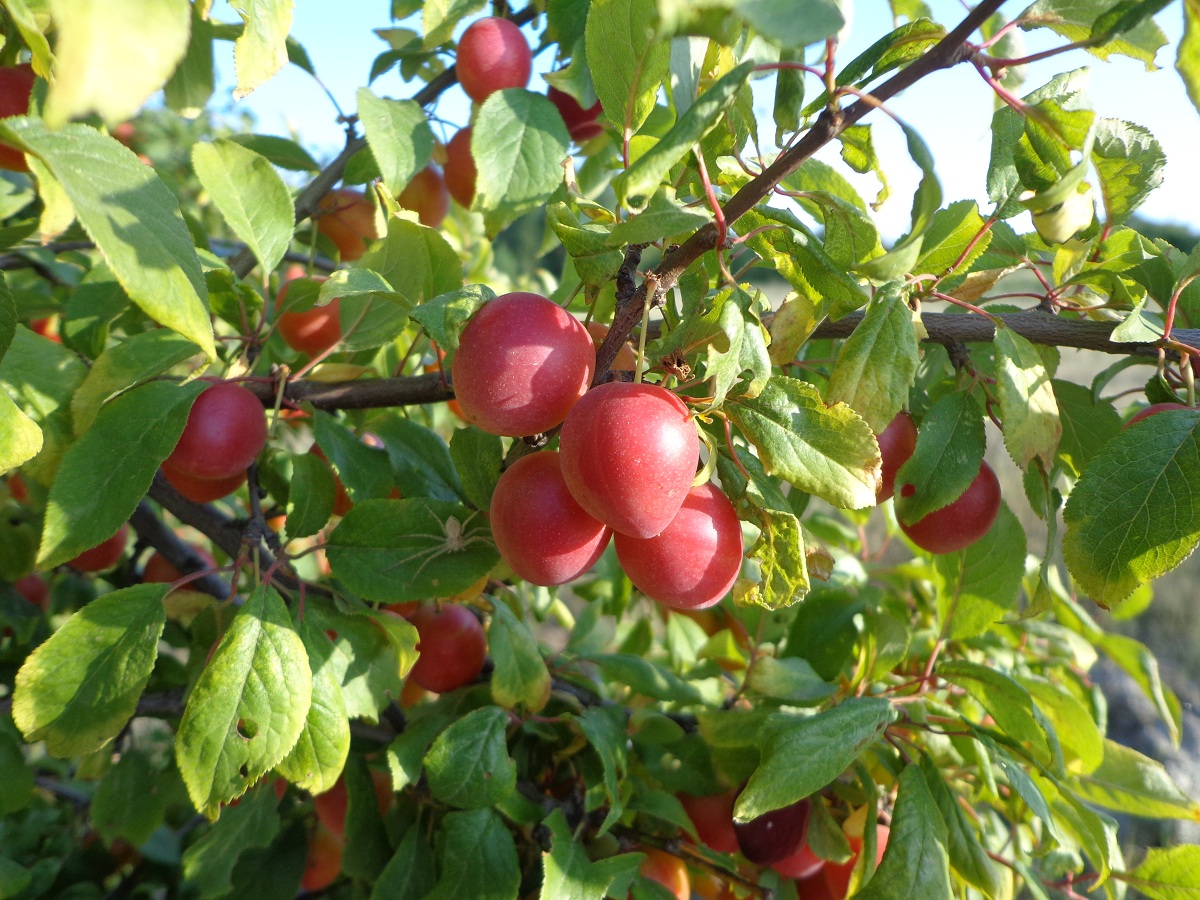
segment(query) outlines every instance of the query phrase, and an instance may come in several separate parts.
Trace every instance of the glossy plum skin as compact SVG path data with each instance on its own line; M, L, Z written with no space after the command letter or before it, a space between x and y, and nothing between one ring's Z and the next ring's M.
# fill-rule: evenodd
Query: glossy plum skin
M452 366L452 382L457 400L468 421L495 435L524 436L546 431L561 423L575 404L586 392L595 368L594 344L581 322L545 297L537 294L519 292L502 295L485 304L472 318L462 333Z
M1123 427L1127 428L1151 416L1166 412L1182 410L1189 411L1193 411L1192 408L1182 404L1169 403L1160 403L1151 405L1137 412L1127 421Z
M702 609L715 605L728 593L739 573L744 552L740 524L732 503L714 484L708 483L691 488L678 513L660 534L649 538L638 538L618 533L614 539L617 555L623 569L635 586L649 597L664 605L680 609Z
M457 71L459 81L467 95L477 103L481 103L495 91L508 88L525 88L528 84L532 69L532 55L528 44L519 27L508 20L496 17L485 17L471 24L464 32L458 44Z
M716 852L727 853L737 852L739 848L733 825L733 811L737 793L734 788L719 794L707 796L699 796L683 793L678 798L696 829L697 835L704 844Z
M543 451L519 459L501 474L490 504L491 529L499 552L510 568L522 579L537 585L550 586L568 583L590 569L603 553L611 536L611 530L582 509L567 488L561 472L559 454L552 451Z
M450 604L438 608L436 604L424 604L410 615L408 620L417 628L419 656L408 676L426 690L439 694L472 682L482 670L486 658L487 648L486 633L478 620L466 607Z
M877 496L877 503L881 503L894 496L895 479L897 471L911 456L916 446L917 430L915 423L908 413L901 411L877 437L882 459L881 481Z
M1001 497L999 482L994 472L986 462L981 462L980 470L963 494L949 505L931 513L911 525L900 523L901 530L919 547L933 554L951 553L964 549L982 538L992 526L999 512Z
M446 145L446 162L444 168L444 179L449 193L460 206L469 209L474 199L477 173L477 169L471 151L471 127L468 126L457 132Z
M810 811L810 801L805 798L789 806L766 813L746 823L733 822L741 853L749 860L757 865L769 866L796 854L805 841Z
M162 470L167 480L176 491L185 498L198 503L211 502L229 495L247 481L247 472L243 470L232 476L225 478L209 479L197 478L168 466L164 463Z
M83 552L68 562L69 566L81 572L101 572L110 569L117 564L123 554L128 533L128 524L123 524L114 535L97 545Z
M601 102L597 100L593 105L585 110L574 97L551 86L547 92L547 96L558 110L563 119L571 139L578 144L582 144L598 136L603 133L603 127L598 120L602 110Z
M561 461L564 477L573 495L583 508L620 534L647 539L663 532L675 517L691 487L699 460L700 441L685 404L671 392L657 385L609 382L590 390L569 412L560 434Z
M374 204L360 192L344 188L328 193L319 203L318 215L314 219L317 229L335 244L343 261L358 260L365 252L369 242L379 237L376 225Z
M231 382L220 382L204 390L195 401L176 447L164 462L164 467L190 477L202 479L230 479L247 469L263 449L267 439L267 428L263 406L256 396L241 385Z
M276 327L284 341L294 350L313 356L317 356L337 344L341 337L340 310L340 298L335 298L325 306L316 306L307 310L282 312L277 318ZM282 286L276 297L276 311L284 306L291 281ZM329 280L324 277L317 277L310 280L320 283Z
M397 197L398 204L403 208L417 212L420 224L433 228L438 227L444 220L449 211L450 195L441 172L432 164L427 166L415 175Z
M32 90L36 77L30 64L0 67L0 118L26 114L28 110ZM23 152L10 145L0 144L0 168L12 171L28 172L29 168Z

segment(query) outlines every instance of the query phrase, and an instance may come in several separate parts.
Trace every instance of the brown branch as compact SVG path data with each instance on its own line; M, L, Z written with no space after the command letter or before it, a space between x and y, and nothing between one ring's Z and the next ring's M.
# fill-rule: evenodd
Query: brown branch
M198 556L194 549L178 538L175 534L155 513L149 505L143 501L138 506L129 521L140 538L156 550L182 574L204 571L209 565ZM206 593L223 601L231 595L230 585L213 572L188 583L190 588Z

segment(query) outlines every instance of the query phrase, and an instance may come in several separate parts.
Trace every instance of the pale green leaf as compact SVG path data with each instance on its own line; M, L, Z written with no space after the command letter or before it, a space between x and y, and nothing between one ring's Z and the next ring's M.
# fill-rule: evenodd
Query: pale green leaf
M1107 608L1117 605L1138 587L1173 569L1191 554L1200 540L1200 440L1197 433L1200 413L1181 411L1151 416L1122 432L1097 453L1074 487L1063 514L1067 529L1063 549L1070 573L1094 601Z
M20 466L32 459L43 449L43 434L38 425L23 412L6 393L0 390L0 472Z
M175 739L176 760L194 806L211 819L218 817L222 805L241 795L289 754L302 733L312 696L312 677L303 642L294 630L283 602L273 588L260 586L250 594L217 647L191 693Z
M44 3L40 0L5 0L4 6L25 43L30 49L34 71L46 80L51 77L54 58L44 32L50 25Z
M822 789L836 778L879 738L885 728L897 718L897 712L887 700L854 698L845 700L833 708L807 717L784 715L763 739L761 762L738 798L735 809L735 819L743 823L770 811L788 806Z
M213 360L216 356L207 304L207 290L196 251L174 195L133 153L114 139L84 125L69 125L56 132L49 132L41 121L30 118L9 118L0 127L0 135L42 159L65 190L80 221L95 242L130 298L150 317L195 342Z
M856 509L874 505L880 465L878 445L865 422L844 405L827 407L812 384L784 376L773 376L756 398L730 397L724 408L731 419L758 449L766 471L787 481L800 490L818 495L836 507Z
M45 741L48 753L62 757L80 756L100 749L117 736L132 716L153 669L166 617L162 601L169 587L160 583L129 587L90 601L26 658L15 679L12 716L28 742Z
M192 162L197 176L213 202L237 237L248 246L265 270L272 270L278 266L289 244L294 226L294 213L290 191L268 160L254 151L230 140L219 140L209 143L196 143L192 149Z
M495 298L495 294L487 285L473 284L437 295L414 309L410 315L442 349L449 352L457 349L460 334L468 321L485 303Z
M154 381L134 388L103 406L90 429L67 449L50 490L38 559L40 568L49 569L108 539L127 520L149 488L160 463L171 453L184 429L192 404L206 385L197 381L183 387L167 381ZM106 466L96 466L97 459L110 460Z
M695 231L712 219L711 213L702 208L683 208L675 198L675 192L668 187L662 187L654 194L641 212L613 226L607 242L609 247L617 248L632 244L647 243Z
M1048 758L1049 748L1046 734L1037 718L1029 691L1013 678L998 669L966 660L956 660L939 664L937 674L942 678L963 688L984 707L1004 733L1013 739L1027 745L1042 759Z
M1200 2L1196 0L1186 0L1183 4L1184 18L1183 35L1177 48L1176 61L1176 68L1182 80L1193 105L1200 111Z
M623 134L631 134L641 127L655 105L657 92L669 74L670 42L659 37L654 30L658 17L655 0L594 0L588 8L585 35L586 52L596 93L602 104L605 117Z
M843 402L860 415L878 436L905 405L916 374L918 355L917 342L912 313L896 285L882 287L867 305L865 316L839 350L826 394L829 403Z
M1095 37L1094 26L1112 7L1104 0L1038 0L1017 17L1026 31L1036 28L1048 28L1068 41L1086 41ZM1158 50L1167 43L1167 38L1151 17L1145 17L1129 30L1112 35L1110 39L1086 48L1102 60L1114 54L1129 56L1144 63L1148 72L1155 69L1154 59Z
M551 690L551 677L536 640L526 623L510 610L504 602L493 603L493 616L488 631L489 654L495 666L491 679L492 697L498 705L510 709L520 705L532 712L540 710L549 699Z
M442 235L435 230L397 216L389 217L387 234L379 241L358 261L357 266L378 274L392 289L410 304L418 304L459 289L463 286L462 264L457 254Z
M415 175L429 163L433 148L433 134L424 111L416 102L409 100L402 101L380 98L365 87L357 91L358 110L368 144L378 165L385 184L393 195L398 195Z
M231 4L246 24L235 44L235 64L237 83L234 93L234 100L243 99L282 68L289 58L286 40L292 24L294 0L231 0Z
M1006 447L1016 463L1024 470L1036 458L1047 472L1052 468L1062 429L1057 402L1042 356L1028 340L1005 326L997 323L995 339L997 391Z
M1151 900L1198 900L1200 896L1200 846L1188 844L1179 844L1164 848L1151 848L1140 865L1131 872L1124 875L1121 879Z
M985 229L985 223L974 201L958 201L935 213L922 243L921 254L913 271L914 274L930 273L940 277L961 271L968 271L973 263L985 252L993 237L991 231Z
M208 103L214 91L213 25L203 17L198 4L193 4L191 12L191 32L184 57L164 86L164 99L168 107L182 116L190 118L198 116Z
M1166 158L1161 146L1148 129L1132 123L1110 118L1099 118L1097 122L1096 138L1092 148L1092 156L1106 213L1106 224L1111 227L1126 220L1163 181Z
M49 6L57 29L55 75L46 99L45 118L50 128L57 128L72 119L95 111L110 126L131 117L154 92L161 89L185 54L190 31L191 11L188 0L50 0Z
M1146 818L1200 820L1200 804L1185 794L1171 777L1162 764L1116 742L1105 739L1103 763L1092 772L1079 778L1075 786L1076 792L1083 801L1108 809Z
M1026 676L1017 679L1031 694L1038 708L1053 727L1062 748L1069 767L1084 772L1093 772L1101 763L1104 756L1103 737L1093 716L1084 703L1065 690L1046 680Z

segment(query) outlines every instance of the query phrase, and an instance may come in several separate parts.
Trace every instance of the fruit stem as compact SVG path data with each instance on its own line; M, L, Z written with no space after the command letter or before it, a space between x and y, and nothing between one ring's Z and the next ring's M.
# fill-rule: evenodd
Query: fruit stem
M645 352L649 321L649 315L652 299L652 293L647 291L644 300L638 346L637 361L634 378L634 384L641 384L643 373L647 367L645 361Z

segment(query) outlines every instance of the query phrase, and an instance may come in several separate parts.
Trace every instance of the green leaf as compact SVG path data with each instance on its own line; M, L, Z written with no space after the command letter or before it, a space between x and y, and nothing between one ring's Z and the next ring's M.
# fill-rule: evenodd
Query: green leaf
M969 271L973 263L985 252L993 237L990 230L985 230L985 223L974 201L958 201L935 213L922 243L921 253L912 274L930 273L942 277L956 272Z
M232 141L218 140L210 143L196 143L192 149L192 161L196 175L234 234L250 248L265 270L272 270L279 265L288 247L293 231L295 214L289 189L267 159L252 150Z
M150 486L159 464L171 453L184 429L192 404L206 385L197 381L183 387L169 382L148 382L121 395L102 407L90 429L67 450L50 491L38 560L39 567L47 570L110 538L129 517ZM96 459L111 459L110 465L97 467Z
M1166 159L1160 144L1147 129L1129 122L1101 117L1097 122L1096 138L1092 148L1092 159L1097 175L1106 213L1106 223L1111 226L1126 220L1133 212L1162 182Z
M1091 712L1079 699L1049 681L1028 676L1019 678L1020 682L1032 695L1038 708L1051 724L1061 744L1067 762L1070 767L1085 772L1092 772L1101 764L1104 754L1103 737Z
M224 810L221 816L204 835L184 852L182 862L183 878L197 890L199 897L208 900L228 895L233 886L232 877L235 864L246 850L269 845L280 827L280 819L276 811L277 799L269 786L264 785L251 792L247 798L236 806Z
M506 750L506 729L509 723L508 714L498 706L486 706L466 714L439 735L426 755L424 762L426 776L434 798L453 807L464 809L484 809L499 803L516 789L516 766Z
M496 703L509 710L519 705L532 712L540 710L550 698L551 678L535 638L526 623L521 619L503 602L493 603L493 615L488 631L489 654L495 664L491 680L492 696Z
M458 349L459 336L468 321L485 303L495 298L495 294L487 285L473 284L434 297L412 310L411 317L422 325L428 335L447 353Z
M1003 435L1006 446L1014 461L1024 470L1036 458L1047 472L1053 467L1055 453L1062 434L1058 405L1041 354L1027 339L1001 324L997 324L994 342L996 361L997 390L1001 415L1004 424Z
M946 782L941 771L931 757L923 755L920 761L920 768L946 830L946 846L951 866L962 878L982 891L987 897L996 898L1001 897L1002 883L997 863L993 862L982 844L978 829L961 806L955 793Z
M293 171L308 172L320 171L320 165L300 144L292 140L275 135L251 134L233 134L228 140L247 148L264 157L275 166Z
M222 805L236 798L289 755L303 731L312 696L312 678L304 644L294 630L281 597L271 587L259 586L250 594L217 647L191 693L176 738L176 760L194 806L211 819L218 817Z
M38 425L23 412L6 393L0 390L0 471L5 471L22 465L35 457L41 452L43 445L43 434Z
M357 91L358 110L368 145L378 165L385 184L393 195L398 195L413 177L429 163L433 148L433 134L423 109L413 100L398 101L379 98L364 86Z
M351 351L376 348L392 342L404 330L412 304L406 296L391 289L390 285L376 273L365 268L350 268L334 272L319 288L320 305L326 305L335 299L339 300L339 318L342 334L339 344L340 349Z
M683 159L702 138L715 127L720 118L733 103L749 78L754 64L749 60L728 72L697 98L679 118L667 133L631 165L615 177L612 184L618 203L642 210L673 166Z
M102 406L117 394L158 375L200 353L200 348L191 341L172 331L157 329L132 335L108 348L95 359L82 384L71 399L71 409L76 437L82 435L90 428Z
M372 774L363 756L356 754L349 759L344 771L347 805L344 819L345 843L342 859L342 872L351 878L370 882L377 879L389 860L391 850L390 843L384 829L381 809Z
M937 668L937 674L944 679L963 688L985 708L1002 731L1013 740L1029 746L1039 758L1046 759L1050 753L1046 734L1035 715L1033 701L1028 690L1010 676L994 668L964 659L941 663Z
M286 512L285 528L289 540L316 534L328 521L333 512L336 492L334 477L328 463L311 453L293 456Z
M1122 420L1110 401L1096 399L1087 387L1066 381L1054 380L1052 384L1063 430L1058 449L1058 456L1077 476L1089 465L1091 460L1104 445L1121 431Z
M157 645L166 621L162 600L169 588L162 584L132 586L97 598L72 615L68 621L28 656L15 678L12 718L29 742L44 740L49 754L61 757L80 756L101 749L117 735L129 720L148 681L157 656Z
M919 134L909 126L903 125L907 148L910 156L922 171L922 177L914 194L911 213L911 226L909 232L884 255L859 266L859 271L878 281L888 281L912 271L922 249L926 231L930 226L942 202L942 190L935 171L932 156Z
M583 846L575 840L561 809L555 809L543 823L551 831L551 849L543 854L543 882L539 900L603 900L608 894L609 888L618 877L632 877L637 868L639 855L625 854L592 862Z
M393 486L393 480L385 451L362 444L357 437L331 415L322 411L317 411L314 416L314 430L317 444L343 482L351 499L357 504L363 500L384 498L389 494Z
M784 376L773 376L756 398L732 397L727 400L724 411L758 449L766 472L784 479L800 490L816 495L837 507L856 509L874 505L880 462L878 446L865 422L846 406L827 407L812 384Z
M603 778L602 785L604 795L609 805L609 810L597 833L604 834L620 819L624 807L620 785L626 774L627 762L627 738L625 721L622 711L615 707L588 707L578 719L580 729L597 755L602 765Z
M897 470L895 502L897 516L903 522L911 524L954 501L963 493L979 472L985 446L985 436L981 409L967 392L953 392L938 400L922 422L913 456ZM909 484L915 489L907 491Z
M350 729L346 705L337 668L332 640L314 624L313 617L306 616L300 623L298 630L310 665L312 676L311 702L299 737L288 755L274 768L289 781L314 795L331 789L343 771L350 748Z
M1193 0L1183 3L1184 17L1184 25L1183 34L1177 48L1176 61L1176 68L1182 80L1193 105L1200 111L1200 4Z
M760 764L739 796L735 808L735 819L743 823L770 811L788 806L822 789L836 778L879 738L885 728L898 717L896 711L887 700L856 698L845 700L833 708L808 717L780 716L778 725L765 736Z
M348 589L366 599L388 603L436 597L446 597L467 589L490 570L499 558L486 523L464 506L444 501L419 498L394 501L366 501L355 505L330 536L326 546L332 570Z
M591 661L597 663L610 681L627 686L631 691L662 701L699 702L702 697L695 686L684 681L668 668L653 660L630 653L611 653L588 657Z
M422 5L422 24L425 37L422 45L428 49L433 49L450 40L456 27L462 19L484 8L485 4L484 0L430 0ZM393 15L393 19L401 19L405 16Z
M187 48L183 58L164 86L164 99L168 107L185 118L193 118L199 116L211 98L214 91L214 70L213 47L214 31L212 23L206 19L198 6L193 3L191 11L191 25Z
M685 208L680 206L672 189L664 186L655 192L641 212L628 218L612 227L608 243L609 247L622 247L632 244L647 243L695 231L713 219L708 211L698 208Z
M382 439L390 462L395 483L404 498L425 497L453 502L466 499L447 444L441 436L413 420L397 413L388 413L372 420L371 428Z
M503 459L503 446L500 437L472 427L456 429L450 440L450 454L458 474L464 495L471 504L481 509L488 508L496 485L500 476Z
M1077 780L1075 789L1080 798L1091 804L1131 815L1148 818L1200 820L1200 804L1186 795L1176 784L1162 764L1116 742L1104 739L1104 760L1097 769Z
M864 318L839 350L826 394L829 403L843 402L860 415L876 435L882 432L906 403L917 371L918 350L912 310L907 306L896 284L881 288L867 305Z
M747 687L759 695L779 700L792 705L805 706L816 705L828 698L836 691L835 686L822 680L807 661L799 658L787 658L779 659L769 656L763 656L756 661L747 678Z
M796 611L783 653L784 656L798 656L810 662L817 673L826 681L835 681L849 657L858 636L855 620L863 612L864 604L845 588L826 588L812 593Z
M190 4L183 0L50 0L49 7L56 26L56 59L53 80L47 95L44 114L47 124L55 130L74 118L96 111L110 126L131 117L153 93L162 88L187 50L191 18Z
M0 735L0 763L7 776L0 783L0 815L8 816L25 808L32 798L36 782L34 772L27 764L16 735L10 736L7 727ZM93 803L92 810L94 815L95 807Z
M0 360L9 348L15 334L17 322L17 310L6 280L0 274Z
M25 43L31 51L32 63L35 72L46 80L52 75L53 56L44 32L50 23L45 20L45 9L43 4L33 0L32 6L24 0L6 0L4 6ZM34 9L38 9L40 16L35 15Z
M107 842L120 837L136 847L143 845L163 822L169 798L160 782L161 776L151 758L144 752L135 749L122 752L118 761L106 774L96 789L89 811L92 824Z
M472 126L471 149L477 167L476 192L473 206L485 213L488 234L493 237L502 227L525 213L544 206L564 177L559 163L567 156L570 141L564 122L556 107L544 96L524 89L510 88L494 92L482 104Z
M1157 659L1145 645L1128 636L1104 632L1093 642L1136 682L1153 705L1161 718L1173 742L1178 746L1182 730L1182 714L1181 705L1175 693L1162 679Z
M305 646L317 657L310 657L310 666L317 670L329 661L341 685L348 717L377 721L379 711L394 697L398 697L403 687L403 678L416 659L415 628L390 616L342 613L320 597L309 596L306 601L305 618L313 618L315 627L333 641L331 649L317 641ZM406 630L389 627L393 623L398 626L408 625Z
M469 897L473 900L510 900L518 895L521 879L521 872L514 839L500 816L495 811L482 809L450 813L442 820L441 831L436 844L442 874L435 889L424 900L458 900Z
M1147 71L1155 70L1154 60L1157 52L1168 40L1151 17L1144 18L1127 31L1123 29L1112 35L1096 34L1093 27L1113 8L1104 0L1038 0L1018 16L1024 30L1028 31L1037 28L1047 28L1070 41L1087 41L1099 36L1102 41L1086 49L1102 60L1114 54L1125 55L1145 63Z
M1170 847L1149 849L1142 863L1131 872L1123 874L1122 880L1151 900L1195 900L1200 897L1200 846L1185 844Z
M0 126L4 139L39 157L52 172L68 196L81 224L98 246L126 293L148 316L196 343L211 360L217 358L206 303L207 291L196 251L174 195L133 153L112 138L84 125L73 124L51 133L40 120L29 118L8 118Z
M952 640L962 640L982 636L995 623L1014 610L1024 574L1026 551L1026 535L1018 519L1003 503L997 519L985 536L962 551L934 556L939 617L942 623L942 637Z
M245 27L235 44L235 69L238 82L234 92L234 100L243 99L282 68L289 59L287 37L291 29L294 3L290 0L234 0L231 4L245 22Z
M462 265L457 254L442 235L435 230L397 216L391 216L388 221L387 234L367 251L356 265L376 273L397 293L414 305L462 288Z
M1197 433L1200 413L1181 411L1149 417L1122 432L1097 453L1073 489L1063 514L1067 529L1062 550L1071 574L1094 601L1107 609L1118 604L1138 587L1173 569L1191 554L1200 538L1200 440Z
M433 853L419 825L413 825L406 832L390 861L381 873L370 895L371 900L423 900L436 885L436 876Z
M733 0L729 5L765 38L780 47L792 49L804 47L834 35L846 24L842 9L835 0L807 0L799 5L787 0Z
M819 214L824 226L824 248L834 262L849 270L867 258L882 254L878 231L874 223L857 204L838 195L821 191L808 191L801 201L801 205Z
M603 224L587 222L581 223L572 209L564 201L549 205L546 220L573 263L576 272L585 285L595 288L599 288L614 277L623 260L623 254L611 246L615 243L610 239L610 229Z
M887 847L875 875L854 896L863 900L898 900L951 897L953 893L950 878L947 828L920 767L910 764L899 775L896 805Z
M602 104L604 116L623 134L632 134L639 129L655 106L657 93L669 73L670 43L657 35L653 24L659 20L655 0L594 0L588 8L585 35L586 52L596 93Z

